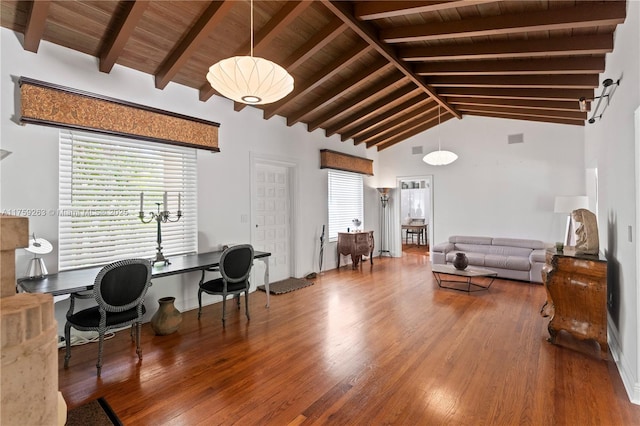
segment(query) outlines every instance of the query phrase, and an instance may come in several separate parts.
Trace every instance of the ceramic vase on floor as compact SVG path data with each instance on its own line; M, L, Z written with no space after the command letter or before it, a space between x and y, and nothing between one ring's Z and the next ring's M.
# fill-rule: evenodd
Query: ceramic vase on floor
M465 270L468 265L468 259L465 253L459 252L458 252L453 262L454 267L459 270Z
M176 332L182 320L182 314L174 305L175 297L163 297L158 300L159 304L159 308L158 309L151 319L150 323L152 328L156 335L167 335Z

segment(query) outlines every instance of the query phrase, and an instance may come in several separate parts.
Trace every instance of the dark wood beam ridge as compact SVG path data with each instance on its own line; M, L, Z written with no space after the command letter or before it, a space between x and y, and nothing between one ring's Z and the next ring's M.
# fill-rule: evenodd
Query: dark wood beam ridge
M313 131L329 122L347 114L366 103L370 103L369 99L377 95L382 91L393 85L401 82L405 83L407 79L400 72L396 72L391 75L358 93L348 101L339 105L333 105L331 110L327 111L319 117L308 123L308 131Z
M578 55L603 55L613 50L613 33L605 34L542 39L478 42L471 44L443 44L430 46L410 47L398 49L398 56L405 61L431 61L493 59L507 59L512 58L561 56Z
M436 100L443 108L451 113L458 118L462 118L459 112L458 112L441 97L437 93L434 89L427 84L417 75L413 71L409 66L398 58L394 50L379 39L377 32L368 22L357 21L350 9L350 5L345 2L326 0L321 0L324 5L350 27L350 28L383 56L392 63L402 72L415 84Z
M47 0L41 1L31 1L31 6L25 26L24 35L23 47L25 50L37 53L39 46L39 44L42 39L44 32L51 2Z
M233 6L233 1L218 2L214 1L207 8L179 44L166 59L159 68L155 76L155 86L159 89L164 89L189 59L202 43L204 43L212 31L221 23Z
M515 75L493 76L474 75L466 76L434 76L427 79L432 86L437 88L446 87L483 87L506 88L536 88L559 89L567 88L578 89L591 89L599 87L599 76L596 74L570 74L566 75Z
M437 116L437 107L429 106L422 106L422 107L414 110L402 116L388 122L372 131L371 131L364 135L354 138L354 144L368 143L370 142L375 145L378 141L389 138L389 132L395 132L407 123L412 123L418 121L424 122L424 120L431 119Z
M452 99L457 96L464 97L475 97L505 99L526 99L549 100L561 100L570 101L574 100L577 103L580 98L583 97L588 99L593 97L593 90L585 89L535 89L519 88L515 89L501 88L442 88L442 94Z
M453 118L450 114L446 114L442 113L439 124L437 120L433 120L404 131L393 136L381 143L375 145L378 151L381 151L390 147L411 137L423 132L428 129L436 126Z
M487 105L499 108L526 108L563 111L579 111L579 105L577 100L566 101L562 100L549 100L519 99L508 99L473 97L454 97L448 100L459 109L463 109L467 105L480 106ZM590 111L590 103L587 103L587 110Z
M536 117L529 115L524 115L518 116L514 115L497 113L491 112L476 112L470 111L465 113L465 115L471 115L487 117L510 119L515 119L520 120L540 122L562 124L577 125L584 126L584 121L573 120L558 118L547 118Z
M506 60L455 61L451 62L433 62L418 64L414 67L416 73L420 75L436 76L453 75L527 75L538 74L547 75L552 74L556 75L565 74L598 74L604 72L605 66L605 56L581 58L574 57L566 58L534 59L526 60L522 59Z
M400 43L449 39L465 37L481 37L537 31L570 30L578 28L616 25L624 22L626 15L626 2L616 1L610 1L602 3L588 2L561 9L551 9L543 11L467 19L459 21L452 21L391 28L380 31L380 39L387 43Z
M587 113L578 111L563 111L538 109L516 108L512 108L489 106L464 106L459 109L467 113L472 112L482 113L485 112L505 114L517 116L527 116L553 118L561 118L573 120L583 121L587 119Z
M282 100L272 104L264 110L264 118L268 119L279 113L288 105L300 97L305 95L325 82L356 61L369 52L371 48L365 43L358 43L357 45L346 52L329 64L324 67L318 72L301 83L296 85L293 92Z

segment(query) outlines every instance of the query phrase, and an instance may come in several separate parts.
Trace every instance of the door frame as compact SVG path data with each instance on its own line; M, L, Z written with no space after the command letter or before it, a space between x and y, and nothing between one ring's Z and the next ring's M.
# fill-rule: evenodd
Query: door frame
M400 212L401 204L402 190L401 185L402 181L413 180L424 180L428 182L430 186L430 200L429 218L430 220L427 233L428 236L430 256L432 253L433 248L434 224L434 192L435 192L433 175L413 175L409 176L396 176L396 187L399 200L393 206L393 213L396 220L391 222L396 224L395 229L401 231L391 234L395 236L392 250L402 256L402 234L401 227L403 219Z
M250 238L253 245L254 229L254 210L256 199L256 186L254 180L256 165L261 164L287 168L289 186L290 208L290 228L289 243L290 251L289 274L292 277L298 277L299 275L296 255L298 248L296 243L297 239L298 231L300 225L298 212L299 210L299 198L298 172L299 167L298 162L294 159L265 153L261 153L250 151L250 218L249 222L250 230Z

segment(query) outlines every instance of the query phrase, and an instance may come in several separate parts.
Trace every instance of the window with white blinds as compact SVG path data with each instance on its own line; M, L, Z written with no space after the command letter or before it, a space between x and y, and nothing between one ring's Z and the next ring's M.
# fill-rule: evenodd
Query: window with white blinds
M336 241L338 232L348 232L346 230L354 227L352 220L356 218L362 220L361 230L364 225L363 204L363 179L361 174L334 170L328 170L328 191L329 241Z
M145 221L150 218L149 212L157 212L166 190L171 221L175 219L180 195L182 218L176 222L162 224L162 246L164 255L175 255L197 251L197 186L196 149L115 137L106 135L64 130L60 133L59 230L59 270L66 270L106 264L117 260L134 257L153 258L156 252L157 222L143 224L139 217L141 201L140 193L144 193L144 203Z

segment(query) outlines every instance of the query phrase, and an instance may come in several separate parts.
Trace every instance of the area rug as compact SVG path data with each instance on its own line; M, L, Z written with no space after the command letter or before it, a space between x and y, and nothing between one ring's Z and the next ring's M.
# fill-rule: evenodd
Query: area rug
M293 278L290 278L283 280L269 284L269 289L271 294L282 294L297 290L305 287L313 285L314 283L305 279ZM257 287L258 289L266 292L265 285L261 285Z
M104 398L99 398L71 410L67 414L67 421L66 426L113 426L122 426L123 424L111 408Z

